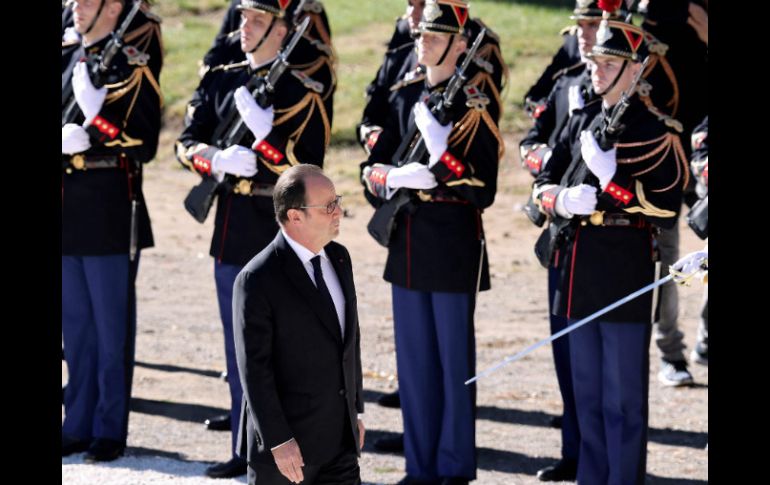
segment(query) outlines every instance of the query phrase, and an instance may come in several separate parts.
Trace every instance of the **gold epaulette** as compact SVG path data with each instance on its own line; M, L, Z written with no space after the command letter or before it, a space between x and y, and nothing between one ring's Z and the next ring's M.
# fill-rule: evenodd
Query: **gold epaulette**
M683 127L682 123L678 120L662 112L655 107L651 105L647 106L647 108L652 114L656 116L658 120L663 121L666 126L673 129L679 133L683 133Z
M248 60L246 60L241 62L229 64L224 64L220 65L210 68L211 72L222 70L223 71L228 71L230 70L244 68L248 66Z
M585 66L585 64L582 60L570 66L568 66L559 70L552 76L552 80L555 80L567 73L579 67L581 67Z
M403 78L392 85L389 89L392 92L414 83L423 81L425 78L425 73L422 67L418 65L416 68L408 72Z
M569 25L571 26L566 26L559 31L559 35L561 36L568 35L576 35L577 33L577 25Z
M390 54L398 51L408 47L412 49L415 45L415 43L413 42L407 42L397 47L387 50L386 53Z
M317 93L323 93L324 87L322 83L318 81L313 79L303 71L295 69L291 70L292 75L296 78L302 83L304 87Z

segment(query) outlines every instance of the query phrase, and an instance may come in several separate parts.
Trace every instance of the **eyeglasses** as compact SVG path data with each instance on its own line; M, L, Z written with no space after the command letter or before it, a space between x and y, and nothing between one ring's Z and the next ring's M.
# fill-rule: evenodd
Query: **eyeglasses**
M341 207L341 201L342 195L337 195L333 201L325 205L320 205L300 206L299 208L303 209L310 208L325 208L327 214L331 214L339 207Z

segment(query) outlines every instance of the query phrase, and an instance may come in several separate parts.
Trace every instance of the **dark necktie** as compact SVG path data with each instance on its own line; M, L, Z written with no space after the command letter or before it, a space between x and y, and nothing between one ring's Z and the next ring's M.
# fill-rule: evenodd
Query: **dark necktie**
M339 324L339 318L332 298L324 279L321 264L321 256L317 255L311 259L314 271L314 276L317 288L320 294L322 299L334 316L334 320Z

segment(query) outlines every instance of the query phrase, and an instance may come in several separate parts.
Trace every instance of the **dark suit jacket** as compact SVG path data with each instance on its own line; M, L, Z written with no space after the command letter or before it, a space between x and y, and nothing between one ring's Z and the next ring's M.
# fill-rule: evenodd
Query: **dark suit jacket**
M237 449L251 463L274 463L270 449L292 438L296 439L306 464L321 465L328 462L347 446L358 441L357 413L363 412L360 340L355 291L350 256L344 246L330 242L325 249L339 279L346 301L345 337L343 342L336 313L326 307L300 260L279 231L273 241L243 268L234 283L233 318L237 362L244 395Z

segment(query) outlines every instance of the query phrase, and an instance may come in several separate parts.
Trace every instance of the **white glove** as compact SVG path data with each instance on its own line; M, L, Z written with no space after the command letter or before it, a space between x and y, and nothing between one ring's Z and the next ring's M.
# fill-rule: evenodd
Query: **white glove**
M599 180L602 190L605 190L607 186L614 176L617 168L616 155L615 147L608 151L602 151L592 133L585 129L580 136L582 157L589 169Z
M74 26L65 28L62 38L62 42L69 42L80 41L81 36L76 30Z
M82 152L90 148L90 137L82 126L72 123L67 123L62 128L62 154L66 154L69 155Z
M596 188L586 184L581 184L577 186L570 187L559 192L555 205L555 210L561 217L570 218L576 215L588 215L592 213L597 205Z
M255 137L256 142L263 140L270 132L273 126L274 114L272 106L270 106L266 109L261 108L256 102L253 96L245 86L240 86L234 93L234 99L236 107L244 122Z
M568 95L568 110L569 116L572 116L574 110L581 109L584 107L585 103L583 98L580 92L580 85L573 85L569 86Z
M670 267L670 272L673 276L674 282L683 282L691 276L699 273L708 271L708 246L702 251L698 251L688 254L677 261ZM706 265L706 269L701 268L704 263Z
M428 167L432 167L436 164L447 149L447 141L452 128L452 124L441 125L431 112L424 102L418 102L414 108L414 117L415 123L422 135L429 153L429 162Z
M393 190L401 188L420 189L430 189L437 186L437 182L433 173L429 170L427 166L417 162L413 162L390 170L387 175L386 184L388 188ZM389 191L387 198L391 197L392 193Z
M73 70L72 85L75 98L85 117L85 121L82 126L88 126L98 114L100 111L107 93L107 88L103 87L98 89L94 87L88 74L87 66L85 62L79 62Z
M257 173L256 154L254 151L239 145L233 145L224 150L217 151L212 160L211 170L213 175L220 181L224 178L225 173L228 173L243 177L252 177Z

